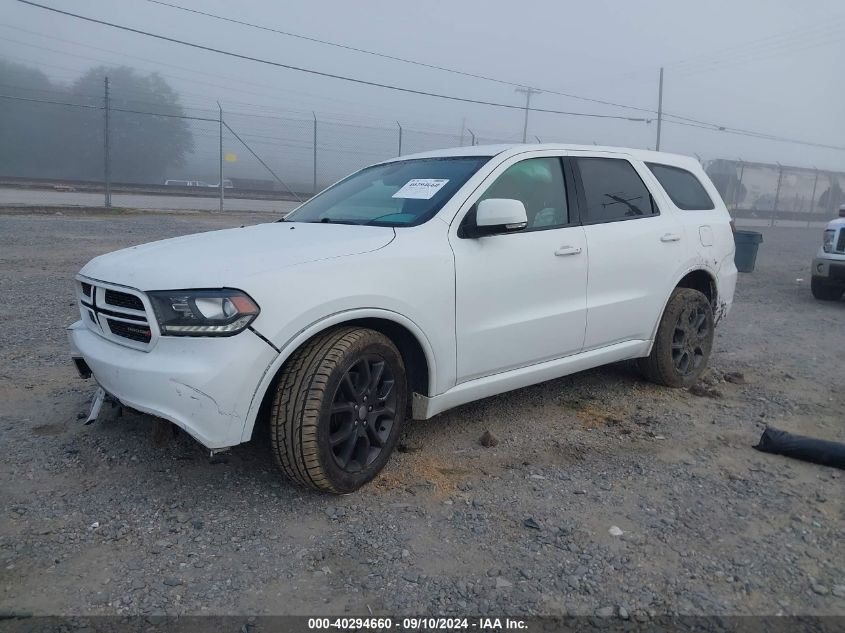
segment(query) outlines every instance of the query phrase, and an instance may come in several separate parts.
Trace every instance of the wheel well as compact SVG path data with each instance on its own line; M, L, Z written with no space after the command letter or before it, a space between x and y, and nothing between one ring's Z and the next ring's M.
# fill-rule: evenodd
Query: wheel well
M334 324L330 328L345 326L359 326L377 331L385 335L395 344L401 355L406 369L410 392L428 395L429 383L429 369L424 350L413 333L400 324L386 319L374 318L361 318ZM253 429L253 438L257 431L268 429L267 421L278 381L287 364L287 359L279 369L263 396ZM303 342L300 347L306 344L310 340L326 331L325 329L316 333L309 339Z
M377 318L361 318L337 324L339 326L346 326L355 325L377 331L385 335L397 346L404 363L411 393L416 392L428 396L429 382L429 369L425 354L422 347L415 336L403 326L393 321Z
M706 296L715 310L717 303L717 293L715 281L711 275L706 271L699 269L690 272L679 281L676 287L680 287L694 289L699 291Z

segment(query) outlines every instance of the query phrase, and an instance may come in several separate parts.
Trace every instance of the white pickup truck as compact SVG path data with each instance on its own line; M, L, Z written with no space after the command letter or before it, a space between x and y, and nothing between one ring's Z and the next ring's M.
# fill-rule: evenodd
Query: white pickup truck
M695 159L663 153L591 146L520 145L464 147L399 158L362 169L309 200L282 221L176 238L129 248L93 259L77 276L76 289L81 319L70 327L71 352L82 375L92 375L104 391L127 406L174 422L211 450L249 441L257 424L269 424L273 453L281 469L297 482L334 493L353 491L374 477L387 461L407 417L424 419L471 401L612 362L636 358L646 378L671 387L689 386L698 379L710 356L716 324L732 304L737 274L730 217L717 191Z
M814 297L819 300L832 301L839 300L845 291L845 204L839 208L840 217L829 222L823 234L823 241L812 264L811 290Z

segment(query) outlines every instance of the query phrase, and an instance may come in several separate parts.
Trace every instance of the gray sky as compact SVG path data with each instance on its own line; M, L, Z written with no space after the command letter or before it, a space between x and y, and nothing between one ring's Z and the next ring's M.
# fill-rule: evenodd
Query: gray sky
M285 1L172 0L177 4L297 33L510 81L648 108L657 108L658 67L666 66L664 108L668 112L723 125L845 147L843 60L845 56L845 7L840 0L713 0L709 1L661 0L570 2L482 2L373 0L365 3L336 0ZM57 81L68 82L96 63L128 64L144 71L158 70L182 95L183 104L197 114L215 108L218 98L227 110L303 118L315 109L321 118L388 127L398 120L409 128L459 133L463 122L482 137L521 139L523 113L394 92L228 58L76 20L7 0L3 0L3 23L0 27L0 56L35 65ZM186 40L280 62L422 90L514 104L524 101L511 87L342 50L194 15L140 0L43 0L44 4ZM845 170L845 151L821 149L665 124L661 149L711 158L722 157ZM528 136L550 141L653 147L656 125L531 113ZM535 107L637 116L642 114L546 93L533 97ZM253 133L281 136L282 122L267 119Z

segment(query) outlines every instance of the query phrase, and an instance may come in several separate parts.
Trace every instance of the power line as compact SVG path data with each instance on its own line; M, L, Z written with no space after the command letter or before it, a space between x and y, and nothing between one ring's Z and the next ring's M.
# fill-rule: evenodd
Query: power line
M142 61L155 66L155 71L161 75L182 81L228 90L232 89L232 85L225 85L167 73L158 70L159 66L178 69L194 75L202 75L229 82L234 82L251 86L266 88L266 84L248 81L244 79L216 73L211 73L196 69L177 65L106 48L98 47L72 40L42 33L10 25L0 24L0 27L38 36L53 41L62 42L76 46ZM52 48L10 38L0 38L0 40L6 41L21 45L105 64L113 64L114 62L95 57L91 57ZM282 92L286 94L295 94L323 100L329 100L333 103L341 101L358 106L363 105L359 102L327 97L312 93L285 88ZM238 89L242 93L276 99L278 95L265 92L250 91ZM216 98L208 95L181 90L180 94L198 96L212 100ZM77 72L82 72L64 67L38 62L42 65ZM311 115L312 110L296 110L288 109L288 111ZM268 107L255 104L229 101L235 103L257 107ZM5 55L5 56L31 63L29 59ZM279 111L285 108L274 108Z
M57 105L87 109L103 110L104 106L66 102L55 100L51 100L31 98L10 95L0 94L0 99L35 103L39 103ZM123 108L109 107L110 112L118 112L142 115L154 116L187 120L193 120L217 122L219 120L212 118L154 112L145 111Z
M17 0L18 2L63 15L161 40L244 60L333 79L412 94L466 103L509 109L524 110L522 106L431 92L361 79L292 65L216 48L170 37L73 13L27 0ZM634 122L649 122L646 118L615 115L534 108L534 112L603 119L624 120Z
M845 146L841 146L803 141L774 135L748 132L732 128L723 128L718 130L731 134L772 141L801 144L826 149L845 151ZM64 101L41 99L0 94L0 99L12 100L24 102L50 104L87 109L102 110L104 106L74 103ZM214 118L153 112L126 108L109 108L113 112L119 112L133 114L190 120L203 121L217 123L218 119ZM664 122L676 125L713 131L713 127L692 123L668 120ZM268 139L273 137L254 135L246 135L258 138ZM387 128L375 128L379 129L389 129ZM243 144L243 139L239 139Z
M161 0L147 0L148 2L185 12L227 22L333 47L459 75L489 81L523 90L539 91L569 98L656 115L657 110L612 101L586 97L581 95L509 81L494 77L474 73L352 46L249 22L205 11L190 8ZM768 36L726 50L732 50L760 46L769 46L765 42L774 38L792 37L809 30L821 29L826 30L836 27L830 23ZM670 117L685 121L711 126L719 131L723 126L717 124L663 111L663 117ZM666 66L681 66L701 56L694 56ZM834 21L841 19L845 16L837 16Z
M845 19L845 15L837 15L824 23L785 31L754 40L712 51L695 55L673 62L669 62L663 65L676 69L707 62L711 58L722 58L726 56L733 59L745 55L758 53L767 49L806 43L808 37L826 37L832 34L839 35L836 31L839 27L838 23ZM812 33L819 30L819 33Z
M286 64L194 43L77 14L37 3L30 0L17 0L18 2L63 15L141 35L231 57L328 78L401 92L479 105L512 109L525 110L525 108L517 105L486 101L431 92L375 82ZM688 122L691 127L700 126L713 130L729 132L735 134L810 146L834 149L845 149L837 146L772 136L749 130L724 126L677 115L664 114ZM534 112L604 119L611 119L650 123L651 119L594 113L576 112L536 108L530 108Z
M458 75L492 82L502 85L518 88L537 90L539 88L523 83L514 82L486 75L479 74L379 52L282 30L178 5L160 0L146 0L152 3L218 20L312 42L337 48L436 70ZM655 113L654 110L603 100L545 88L540 88L543 92L599 104L651 113Z
M734 128L729 128L725 127L717 130L730 134L743 136L765 140L797 144L826 149L845 151L845 146L841 146L819 143L804 141L790 138L767 134L749 132ZM704 129L710 131L714 131L713 128L693 123L669 120L664 120L665 123L682 126Z

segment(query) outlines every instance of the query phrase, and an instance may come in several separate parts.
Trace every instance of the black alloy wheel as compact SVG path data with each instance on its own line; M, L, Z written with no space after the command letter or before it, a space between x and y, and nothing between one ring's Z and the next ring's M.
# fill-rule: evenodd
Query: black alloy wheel
M393 373L385 360L378 355L370 354L362 357L344 373L334 395L329 428L329 441L336 464L343 470L355 474L373 463L384 449L394 424L397 398Z

